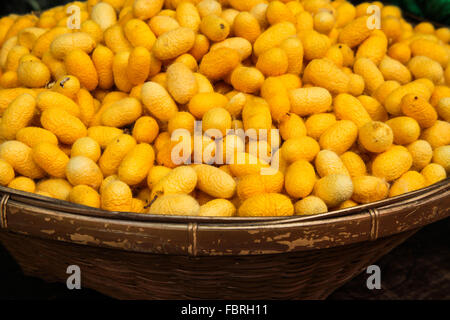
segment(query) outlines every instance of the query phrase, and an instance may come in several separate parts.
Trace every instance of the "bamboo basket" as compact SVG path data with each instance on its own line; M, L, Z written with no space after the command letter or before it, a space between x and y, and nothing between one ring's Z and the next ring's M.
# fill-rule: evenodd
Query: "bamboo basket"
M0 210L1 216L0 241L20 265L25 274L51 281L65 282L68 276L66 272L68 265L78 265L81 269L83 287L88 287L115 298L128 299L323 299L412 235L423 226L450 216L450 178L437 184L408 194L366 205L309 217L265 218L217 218L145 215L141 214L108 212L0 187Z

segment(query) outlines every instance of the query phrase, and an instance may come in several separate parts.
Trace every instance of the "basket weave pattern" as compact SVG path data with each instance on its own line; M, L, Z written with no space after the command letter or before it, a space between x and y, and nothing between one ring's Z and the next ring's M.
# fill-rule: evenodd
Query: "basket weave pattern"
M65 271L69 265L79 265L82 275L82 287L86 286L109 296L122 299L315 299L324 299L335 290L408 238L415 231L410 231L363 245L357 244L327 249L270 255L205 257L173 256L127 252L118 252L117 250L83 246L32 238L25 236L0 233L0 240L8 249L27 275L31 275L53 282L65 282L68 276Z
M51 281L65 282L67 278L66 270L69 265L79 265L82 273L82 285L116 298L133 299L323 299L427 224L446 218L450 215L450 178L438 184L397 198L369 205L312 217L294 217L279 219L257 219L246 222L239 218L226 220L171 217L158 217L100 212L55 201L41 202L41 198L3 188L0 192L1 225L0 240L20 265L25 273Z

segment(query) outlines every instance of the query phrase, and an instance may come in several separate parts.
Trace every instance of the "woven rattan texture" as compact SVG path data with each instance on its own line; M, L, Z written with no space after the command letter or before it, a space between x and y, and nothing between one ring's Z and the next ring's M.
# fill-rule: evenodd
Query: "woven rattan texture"
M107 212L90 217L88 209L69 206L61 210L58 202L40 202L38 206L29 195L0 190L2 226L0 230L0 241L16 260L26 274L52 281L65 282L68 276L66 272L68 266L77 265L81 268L83 288L91 288L115 298L130 299L323 299L405 240L422 227L450 216L450 178L426 189L384 202L374 203L371 208L357 207L355 212L345 211L332 218L319 215L316 221L295 221L296 217L288 218L283 221L241 222L230 225L214 223L184 222L167 217L165 223L154 221L139 222L125 219L126 215L109 217Z
M88 287L110 296L123 299L324 299L331 293L412 235L416 231L410 231L386 238L328 249L315 250L272 255L207 257L171 256L126 252L116 250L77 245L0 232L0 240L20 265L25 274L39 277L49 281L65 282L68 276L65 271L69 265L78 265L81 270L83 287Z

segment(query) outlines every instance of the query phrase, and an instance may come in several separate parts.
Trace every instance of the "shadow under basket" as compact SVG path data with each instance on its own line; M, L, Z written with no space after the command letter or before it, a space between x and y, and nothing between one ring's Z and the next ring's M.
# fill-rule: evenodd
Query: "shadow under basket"
M0 187L0 210L1 216L0 241L20 265L25 274L51 281L65 282L68 276L66 270L69 265L77 265L81 268L82 287L90 288L115 298L128 299L323 299L426 225L450 216L450 178L429 187L397 197L370 204L314 216L274 218L215 218L147 215L142 214L106 212L11 189Z

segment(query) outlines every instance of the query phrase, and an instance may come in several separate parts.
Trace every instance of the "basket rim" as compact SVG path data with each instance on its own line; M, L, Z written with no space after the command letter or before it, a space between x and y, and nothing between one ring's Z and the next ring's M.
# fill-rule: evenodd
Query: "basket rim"
M220 224L230 224L234 225L239 224L259 224L263 225L278 224L286 224L330 219L340 217L348 216L372 209L377 209L394 205L400 201L404 201L415 197L432 193L443 187L450 187L450 177L433 185L411 192L394 197L345 209L335 210L325 213L307 216L265 217L207 217L193 216L171 215L158 215L143 213L126 212L108 211L77 204L62 200L47 197L2 186L0 186L0 196L8 196L10 202L11 200L38 207L81 216L111 219L133 222L153 222L181 224L191 223L195 223L207 225Z
M0 231L24 234L28 236L65 242L75 245L85 245L152 254L201 256L277 254L298 251L318 250L375 240L416 229L450 216L450 184L448 179L430 188L411 193L402 198L398 197L386 205L365 209L355 207L351 214L306 221L287 219L271 222L200 223L195 222L171 223L159 221L139 221L116 219L100 216L96 217L64 212L25 203L13 195L4 194L0 203Z

